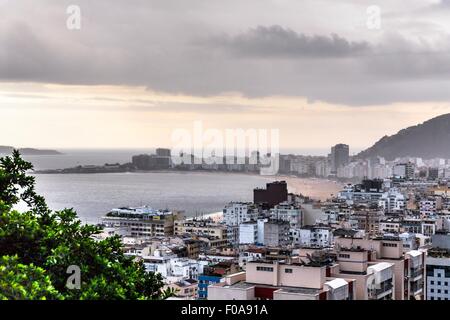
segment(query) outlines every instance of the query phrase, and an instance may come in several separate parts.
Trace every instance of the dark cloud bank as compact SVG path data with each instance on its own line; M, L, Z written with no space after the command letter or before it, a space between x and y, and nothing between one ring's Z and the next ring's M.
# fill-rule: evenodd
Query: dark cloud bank
M66 84L83 84L144 85L151 90L194 95L214 95L226 92L238 92L251 97L282 95L306 97L310 101L321 101L351 105L364 105L400 102L427 101L448 101L450 97L450 54L447 50L450 46L450 40L442 44L442 51L412 44L400 36L387 38L376 44L365 41L352 41L337 34L312 34L277 25L257 25L239 33L213 30L184 18L184 24L172 27L170 23L175 17L167 16L160 10L150 17L143 15L136 9L127 15L119 15L117 6L109 12L101 12L100 7L96 6L86 13L87 17L80 31L70 31L55 27L52 22L39 21L33 25L26 19L17 18L4 21L0 33L0 81L35 82L48 82ZM159 23L169 19L169 25ZM449 1L443 1L441 5L448 5ZM97 20L89 19L95 16Z

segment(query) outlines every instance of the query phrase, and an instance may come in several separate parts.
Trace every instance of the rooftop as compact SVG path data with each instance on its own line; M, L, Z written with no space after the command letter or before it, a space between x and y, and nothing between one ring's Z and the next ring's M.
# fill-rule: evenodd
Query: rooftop
M429 257L438 258L450 258L450 250L434 247L430 249L427 251Z
M251 283L243 281L239 281L241 282L234 283L233 285L226 285L222 287L226 288L245 289L246 289L254 287L259 287L270 288L279 289L276 291L281 292L299 294L316 295L323 291L322 289L307 288L301 287L297 287L277 286L273 286L266 284L261 284Z
M333 233L334 236L350 237L354 237L359 231L354 229L336 229Z
M340 252L362 252L369 251L365 249L358 246L355 247L348 248L346 247L342 247L340 248Z
M106 217L130 218L143 219L152 217L156 217L158 216L164 218L164 216L168 216L173 214L173 212L167 209L162 210L156 209L146 206L140 207L125 207L115 208L106 214Z

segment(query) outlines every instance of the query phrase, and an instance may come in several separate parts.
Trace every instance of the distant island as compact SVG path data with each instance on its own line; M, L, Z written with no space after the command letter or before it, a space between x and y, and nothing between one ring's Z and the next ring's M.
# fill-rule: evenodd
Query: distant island
M18 148L19 152L23 155L61 155L62 153L58 151L54 150L43 149L27 148ZM0 146L0 154L11 154L12 152L15 148L11 146Z
M115 164L93 165L86 165L73 167L71 168L60 169L40 170L34 172L40 174L80 174L103 173L115 173L132 172L137 170L131 163L121 164L117 163Z

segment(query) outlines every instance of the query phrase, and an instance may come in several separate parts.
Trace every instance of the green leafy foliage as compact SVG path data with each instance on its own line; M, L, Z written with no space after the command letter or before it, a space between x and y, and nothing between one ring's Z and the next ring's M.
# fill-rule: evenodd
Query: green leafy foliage
M63 298L53 286L48 275L45 274L45 270L32 264L26 265L19 263L17 256L4 256L0 258L0 300L7 300L11 299L16 300L26 300L30 299L34 300L57 299Z
M73 210L69 209L54 212L49 209L44 198L36 194L34 177L27 174L27 171L32 169L32 165L21 158L18 151L14 151L12 155L0 159L0 257L1 265L0 298L7 299L163 299L173 294L169 291L162 291L163 283L161 275L146 272L142 263L124 255L120 238L112 237L99 241L92 237L101 231L95 226L82 224ZM79 266L81 271L81 289L69 289L66 285L68 277L67 268L72 265ZM25 212L19 212L12 207L22 201L30 208ZM10 280L3 282L3 274Z

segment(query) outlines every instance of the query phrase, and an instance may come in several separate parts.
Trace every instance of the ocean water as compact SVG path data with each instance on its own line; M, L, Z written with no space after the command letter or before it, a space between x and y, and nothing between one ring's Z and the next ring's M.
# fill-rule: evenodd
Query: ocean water
M221 211L229 201L252 201L254 187L264 187L266 183L272 181L272 178L255 175L199 172L151 172L149 173L116 173L94 174L35 174L37 192L45 197L50 207L55 210L66 208L74 208L83 222L88 223L99 223L102 216L112 208L124 206L135 206L148 205L156 209L184 210L187 216ZM132 156L136 154L153 152L152 148L145 150L61 150L64 155L38 156L23 156L26 160L32 162L36 170L65 168L80 165L101 165L107 163L121 163L130 162Z
M148 205L156 209L184 210L187 216L220 212L229 201L252 201L254 187L264 187L266 183L277 180L277 177L242 174L206 172L150 172L148 173L116 173L94 174L35 174L38 193L44 196L51 209L74 208L83 222L88 223L99 223L102 216L114 207ZM61 150L64 155L38 156L23 156L27 160L32 162L36 170L65 168L80 165L102 165L106 163L123 163L130 162L132 156L136 154L153 152L153 149L139 150ZM314 179L301 179L289 177L285 177L290 191L320 198L325 194L336 193L336 185ZM22 205L18 209L25 209Z
M156 173L116 173L94 174L36 174L37 192L46 198L50 208L57 210L65 208L74 208L83 222L90 223L100 223L100 218L112 208L123 206L133 206L148 205L157 209L185 210L187 216L217 212L222 210L227 202L234 201L252 201L254 187L263 187L272 179L256 175L194 172L190 173L154 172Z
M152 149L141 149L101 150L63 149L57 150L63 153L60 155L43 155L35 156L27 155L22 157L26 160L32 162L36 170L55 169L60 169L78 166L79 165L103 165L106 163L125 163L130 162L133 155L145 153L151 153L155 151Z

